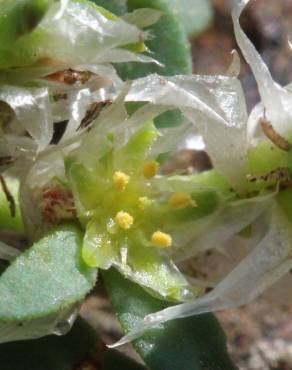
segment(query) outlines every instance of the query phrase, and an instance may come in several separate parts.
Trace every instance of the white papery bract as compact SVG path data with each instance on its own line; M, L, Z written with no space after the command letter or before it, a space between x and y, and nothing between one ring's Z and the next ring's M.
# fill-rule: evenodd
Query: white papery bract
M12 247L0 241L0 259L7 260L7 261L11 261L17 257L20 253L18 249Z
M148 37L148 33L143 31L133 24L129 23L89 1L80 1L73 0L60 2L53 2L44 17L33 31L25 35L14 43L10 49L5 48L0 54L0 74L3 79L12 77L15 67L28 68L29 74L41 72L45 68L56 71L82 64L100 64L131 61L144 62L157 62L151 58L133 50L145 50L143 43ZM146 26L153 23L161 16L161 12L154 10L148 10ZM131 22L138 23L142 15L137 14L129 15Z
M79 143L79 137L93 119L83 125L83 121L92 110L98 111L98 105L113 99L119 92L122 86L122 82L111 63L134 61L157 63L151 58L133 50L145 50L144 40L148 38L148 33L141 30L135 25L148 26L157 21L162 13L158 11L149 9L126 15L130 22L122 19L90 2L84 1L64 0L59 2L53 2L47 13L34 30L20 39L5 52L8 56L0 60L0 101L4 108L0 118L1 128L0 155L5 159L4 165L0 167L1 172L9 169L20 178L21 205L26 225L32 239L38 238L44 231L42 218L35 189L40 188L53 179L64 177L63 156ZM63 125L66 130L56 142L53 137L55 129ZM141 25L142 16L147 16ZM70 80L65 79L68 74ZM5 163L11 161L10 165Z
M245 0L243 1L238 1L238 3L235 7L232 15L234 23L235 36L238 44L246 60L250 66L257 82L259 91L261 98L261 109L256 108L258 114L252 114L248 127L248 134L250 139L252 139L258 125L259 118L263 116L265 110L266 117L272 124L275 130L284 137L292 142L292 130L291 126L292 112L292 93L288 89L281 86L274 81L268 68L253 45L244 33L239 24L239 18L244 8L248 4L249 0Z
M192 98L182 88L183 84L171 79L160 83L165 86L153 94L151 87L145 92L141 89L143 99L176 106L176 101L181 99L182 111L195 125L201 126L200 131L206 143L206 148L212 159L214 166L234 187L239 194L249 193L248 198L235 202L238 209L228 202L226 212L215 216L213 227L211 222L200 239L196 238L182 250L190 257L199 249L219 247L238 233L237 225L239 220L244 220L244 208L251 210L248 206L249 202L253 203L258 211L250 225L261 222L262 234L253 239L254 244L251 250L211 292L200 298L180 305L174 306L148 316L114 346L120 345L135 339L150 328L170 320L243 305L254 299L291 270L292 263L291 258L292 247L290 190L283 190L279 185L282 179L275 177L274 186L260 188L259 183L269 182L271 177L279 172L284 162L287 178L291 180L291 158L289 149L277 147L277 142L267 135L271 141L267 140L258 120L264 117L275 133L284 139L289 147L292 137L291 133L292 95L288 88L281 87L273 80L267 67L240 27L239 18L248 0L237 1L232 14L237 42L245 58L250 65L258 84L262 101L254 110L248 119L246 115L244 97L239 95L234 83L230 91L230 97L233 92L236 96L231 99L226 95L218 94L213 87L209 98L206 92L207 80L201 82L204 86L200 93L204 92L203 99L199 95L191 102ZM214 86L217 77L209 77ZM203 122L198 115L197 110L203 113ZM257 188L248 182L248 178L257 184ZM258 176L252 178L251 174L255 170ZM278 154L269 156L274 149ZM152 88L158 83L154 78ZM263 162L265 154L268 165ZM229 72L234 71L234 62ZM193 84L192 79L188 79L188 84ZM254 154L258 150L256 161ZM219 106L214 105L219 102ZM209 123L213 121L213 126ZM232 162L228 158L233 158Z
M236 77L224 76L178 76L166 78L154 75L135 81L131 90L127 98L132 101L148 101L155 104L173 108L175 107L179 108L188 120L192 122L203 138L206 146L206 151L210 156L216 170L222 174L234 188L240 192L244 192L247 161L246 155L247 151L246 131L247 115L245 102L242 88Z
M269 230L265 237L247 257L210 293L203 297L191 302L176 306L170 307L162 311L146 316L142 323L138 324L136 328L117 343L113 347L121 345L133 340L139 336L145 331L154 326L165 322L174 319L186 317L246 304L255 298L265 290L269 286L275 282L291 269L292 265L291 255L291 243L292 237L291 228L291 224L281 210L275 205L274 211L271 215Z
M48 146L53 136L53 117L50 109L49 92L47 88L25 88L10 86L0 86L0 101L5 102L14 112L19 125L21 125L24 132L28 133L38 146L38 151L42 150Z

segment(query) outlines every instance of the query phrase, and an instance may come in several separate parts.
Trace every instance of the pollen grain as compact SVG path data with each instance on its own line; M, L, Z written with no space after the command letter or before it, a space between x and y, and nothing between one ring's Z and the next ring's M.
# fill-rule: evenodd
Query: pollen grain
M152 178L158 173L159 169L160 166L158 162L154 160L152 160L145 163L143 169L143 174L146 179L150 179Z
M160 231L155 231L157 232L154 232L151 239L152 243L155 247L163 248L167 248L171 246L172 244L172 239L171 235L168 234Z
M116 171L113 176L113 180L114 184L119 191L123 191L126 187L128 184L130 180L130 176L121 171Z
M145 210L154 202L152 200L145 196L144 197L140 197L138 200L138 205L140 209L144 211Z
M197 205L195 201L191 198L190 194L182 192L176 192L178 193L174 193L169 199L169 203L171 206L172 207L176 209L181 209L185 208L189 206L197 207Z
M134 220L133 216L128 213L123 211L119 211L116 216L115 219L117 223L122 229L127 230L131 228L134 222Z

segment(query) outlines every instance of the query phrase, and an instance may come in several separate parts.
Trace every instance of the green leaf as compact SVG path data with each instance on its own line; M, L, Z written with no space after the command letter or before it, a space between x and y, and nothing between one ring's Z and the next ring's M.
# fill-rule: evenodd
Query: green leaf
M127 11L127 4L126 6L127 0L110 0L112 1L106 0L91 0L95 3L100 6L101 6L117 15L122 15L126 13Z
M118 352L113 350L106 350L94 331L86 322L79 318L69 334L63 337L49 336L38 340L30 341L0 344L1 370L81 370L79 366L85 360L90 359L105 370L118 370L122 369L129 370L145 370L145 368Z
M192 71L192 66L190 50L190 46L182 25L178 22L177 18L173 15L172 10L167 1L163 0L128 0L128 10L131 11L141 8L151 8L160 10L165 13L156 24L150 27L151 32L154 37L145 43L151 52L151 56L164 66L159 66L152 63L145 64L139 63L134 63L120 64L116 66L118 72L123 79L134 79L146 76L152 73L156 73L168 76L180 74L190 74ZM157 127L168 127L178 125L181 121L181 113L177 111L171 111L165 113L155 120Z
M183 25L188 35L189 36L193 37L204 31L210 24L212 20L213 14L211 5L209 0L167 0L174 14L176 15Z
M159 20L157 23L150 27L150 29L154 37L145 43L150 50L152 57L164 65L165 66L158 66L154 64L128 63L117 67L120 74L124 79L133 79L147 75L151 73L157 73L164 75L189 74L192 70L191 65L190 46L182 26L173 14L171 8L165 0L128 0L128 10L131 11L141 8L151 8L160 10L165 13Z
M52 231L29 249L20 255L5 271L0 278L0 324L3 325L11 323L20 322L24 332L38 320L58 314L60 317L82 300L95 284L97 271L86 266L81 257L82 234L76 226L72 225L64 226ZM2 331L0 329L0 339L3 340L2 335Z
M223 332L214 316L209 314L171 321L156 329L153 329L134 342L135 347L151 370L235 370L236 366L231 361L228 356L226 349L226 339ZM127 332L133 328L145 315L162 309L166 307L165 303L149 295L137 285L125 279L116 270L110 270L103 273L105 284L110 297L123 329Z
M54 2L51 0L1 0L0 17L0 49L4 49L11 46L11 44L24 35L32 31L42 19L49 7Z
M149 28L153 37L145 43L151 52L151 56L164 66L160 66L152 63L121 63L115 66L121 78L125 80L130 79L134 79L146 76L152 73L156 73L167 76L181 74L190 74L192 71L192 64L190 50L190 45L183 27L173 14L171 8L166 0L127 0L128 12L141 8L151 8L161 10L164 14L157 23L153 25ZM181 114L177 111L171 111L164 114L154 121L158 127L168 127L176 125L181 122ZM107 9L114 11L117 10L117 14L122 15L121 8L118 9L115 4L119 0L114 1L94 0L95 3L102 5Z

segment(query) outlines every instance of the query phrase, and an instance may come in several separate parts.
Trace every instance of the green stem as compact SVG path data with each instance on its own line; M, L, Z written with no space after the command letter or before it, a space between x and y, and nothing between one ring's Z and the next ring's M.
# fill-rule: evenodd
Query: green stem
M12 217L10 206L5 193L2 187L0 187L0 231L8 231L20 233L24 233L24 227L21 215L20 208L18 192L19 190L19 181L10 177L4 177L7 187L15 202L15 206L16 210L14 217Z

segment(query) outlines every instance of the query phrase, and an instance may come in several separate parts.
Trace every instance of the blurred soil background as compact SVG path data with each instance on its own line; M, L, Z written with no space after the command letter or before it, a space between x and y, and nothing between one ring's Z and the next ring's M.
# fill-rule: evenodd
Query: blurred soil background
M241 18L241 23L247 35L260 53L265 61L275 80L282 85L286 85L292 81L292 55L291 48L288 41L290 37L292 42L292 0L251 0L247 8L244 12ZM194 74L220 74L227 70L231 60L230 50L237 49L236 43L233 33L233 27L230 15L230 9L232 0L212 0L214 13L213 22L206 31L192 40L193 70ZM247 97L247 102L249 111L259 100L256 84L249 68L242 59L241 78Z
M292 370L292 305L274 304L259 298L257 301L242 308L224 311L217 315L227 335L229 348L236 364L243 370ZM288 41L292 36L292 0L252 0L241 18L241 23L246 33L262 56L276 81L285 86L292 81L292 51ZM230 0L213 0L214 19L208 30L192 40L193 70L195 74L219 74L227 70L231 59L230 50L237 48L233 32L233 27L230 16ZM241 73L240 77L246 94L249 112L259 100L256 83L248 66L242 61ZM287 297L291 294L287 289Z
M229 310L216 314L228 336L228 347L235 362L241 370L292 370L292 298L291 305L267 302L262 298L242 308ZM252 0L241 18L241 23L245 31L266 62L275 80L284 86L292 81L292 51L288 41L290 36L292 42L292 0ZM213 20L207 29L201 34L192 38L193 72L197 74L220 74L226 71L231 61L231 51L237 47L233 34L233 28L230 16L230 6L231 0L212 0L213 14ZM110 305L101 286L98 286L95 294L88 298L82 309L82 314L101 334L106 343L111 343L120 338L121 332L117 321L112 313ZM248 66L243 61L240 76L247 98L247 103L249 112L259 99L257 88L255 81ZM191 168L204 168L206 159L202 154L198 155L190 151L177 158L180 167L184 167L187 171ZM129 346L122 349L135 357L137 356ZM288 290L282 294L292 295L292 291Z

